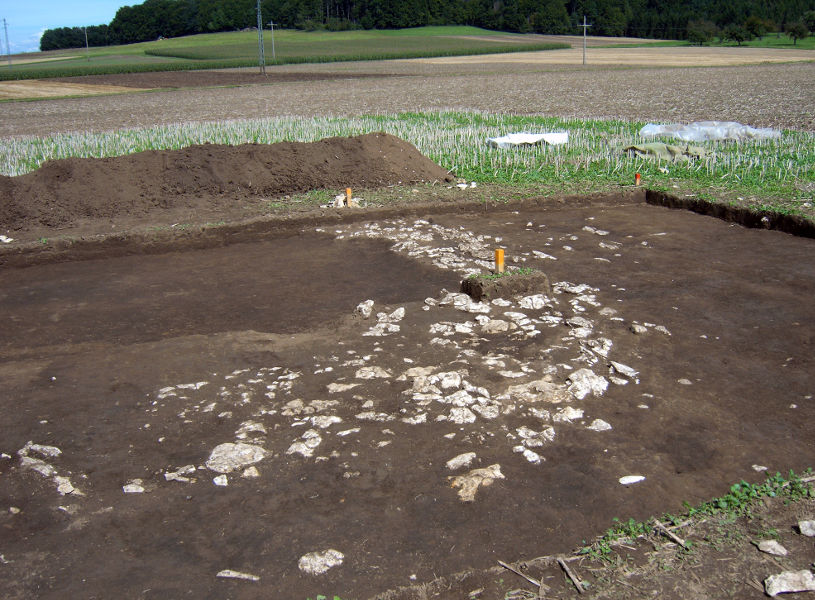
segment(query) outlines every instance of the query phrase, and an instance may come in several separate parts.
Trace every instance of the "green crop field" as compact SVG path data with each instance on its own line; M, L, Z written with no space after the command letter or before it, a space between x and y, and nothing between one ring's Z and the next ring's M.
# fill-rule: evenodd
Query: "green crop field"
M266 64L278 64L351 60L371 60L439 56L464 55L567 48L567 44L544 43L532 36L491 31L465 26L448 26L407 29L334 32L319 31L275 30L273 40L271 31L264 31ZM51 60L0 70L0 80L41 78L140 71L178 70L250 66L258 64L258 31L244 31L198 35L119 46L53 51L36 54L32 58Z

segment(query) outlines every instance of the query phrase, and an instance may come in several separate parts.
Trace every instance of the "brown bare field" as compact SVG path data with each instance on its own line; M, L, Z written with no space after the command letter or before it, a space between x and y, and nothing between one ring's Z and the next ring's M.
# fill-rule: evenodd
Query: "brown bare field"
M589 65L524 62L495 63L501 56L469 57L466 62L450 64L440 60L408 60L269 67L268 84L258 84L257 70L232 71L246 74L246 84L238 87L184 88L206 84L190 82L191 74L178 73L178 90L3 104L0 136L41 135L70 131L95 131L186 122L198 122L281 116L334 116L453 109L580 118L612 118L641 121L654 120L687 121L711 119L740 121L751 125L815 131L815 62L700 67L703 59L724 65L734 60L735 49L650 48L618 49L591 49ZM614 55L627 52L640 63L621 65L595 64L603 53ZM120 76L114 80L117 86L150 88L149 74L132 74L130 82ZM687 67L658 66L657 59L673 52L686 57ZM761 56L783 56L795 61L809 55L766 50ZM750 56L760 63L760 56L751 49L740 49ZM553 61L559 55L548 51L539 55Z

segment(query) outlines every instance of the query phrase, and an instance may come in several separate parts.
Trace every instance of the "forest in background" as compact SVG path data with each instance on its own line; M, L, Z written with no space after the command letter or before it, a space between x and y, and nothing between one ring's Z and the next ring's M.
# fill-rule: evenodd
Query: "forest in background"
M437 25L471 25L493 30L524 33L581 34L584 15L590 25L589 34L595 35L687 40L700 44L717 37L739 42L775 31L796 32L800 38L815 28L815 0L606 0L261 0L264 28L273 20L275 27L311 30L392 29ZM87 41L90 46L125 44L194 34L247 29L257 26L257 0L147 0L141 4L121 7L110 24L49 29L41 37L40 50L84 47Z

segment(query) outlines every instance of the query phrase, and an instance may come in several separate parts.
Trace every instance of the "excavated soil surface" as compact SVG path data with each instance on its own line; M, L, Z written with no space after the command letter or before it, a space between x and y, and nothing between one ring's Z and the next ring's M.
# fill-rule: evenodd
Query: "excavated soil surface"
M4 416L0 441L0 595L7 599L96 598L314 598L319 594L349 598L432 598L503 597L515 575L490 572L421 587L439 576L569 550L610 526L613 518L646 518L724 493L733 481L763 479L756 469L797 470L815 462L814 390L815 240L763 229L749 229L708 216L647 204L641 191L613 197L503 204L349 211L343 219L311 217L264 227L235 225L220 236L199 234L198 250L180 240L151 255L124 255L101 238L93 257L0 269L0 410ZM538 269L548 274L552 292L477 303L456 291L467 273L487 271L497 246L504 246L508 265ZM215 463L215 450L236 442L257 460L228 469ZM151 220L160 218L162 203L131 196ZM744 582L729 583L739 599L763 596ZM811 544L794 557L805 568L813 559ZM693 572L718 574L722 566L713 560ZM110 220L103 213L89 220L104 232ZM640 483L621 485L620 477L642 475ZM260 580L222 577L228 569ZM207 171L189 163L190 179ZM63 222L73 219L71 206L63 205ZM113 196L120 170L105 191ZM779 570L773 562L756 579ZM680 589L660 597L684 598Z

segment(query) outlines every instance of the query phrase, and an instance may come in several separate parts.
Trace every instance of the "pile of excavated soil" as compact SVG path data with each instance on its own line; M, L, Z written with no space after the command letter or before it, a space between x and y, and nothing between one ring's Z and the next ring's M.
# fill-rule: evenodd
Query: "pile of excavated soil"
M224 199L269 198L316 189L375 188L391 185L451 180L450 173L427 158L407 142L386 133L373 133L350 138L330 138L311 143L284 142L270 145L249 144L236 146L206 144L177 150L152 151L112 158L72 158L47 162L36 171L17 177L0 176L0 230L15 231L45 227L67 227L79 220L107 219L134 216L147 216L191 204L199 205L203 197L223 204Z

